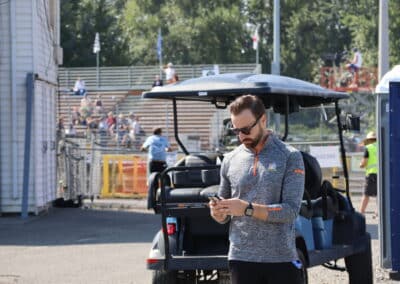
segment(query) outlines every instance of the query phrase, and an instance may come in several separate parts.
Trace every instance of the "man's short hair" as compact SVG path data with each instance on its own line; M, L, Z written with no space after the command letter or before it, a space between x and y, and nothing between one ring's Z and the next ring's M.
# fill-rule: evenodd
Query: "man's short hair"
M161 135L162 133L162 128L160 127L157 127L153 128L153 134L156 135Z
M265 114L265 107L263 103L257 96L251 95L244 95L237 98L231 103L229 107L230 111L231 114L236 115L240 114L243 110L248 109L252 112L253 116L257 118L264 114Z

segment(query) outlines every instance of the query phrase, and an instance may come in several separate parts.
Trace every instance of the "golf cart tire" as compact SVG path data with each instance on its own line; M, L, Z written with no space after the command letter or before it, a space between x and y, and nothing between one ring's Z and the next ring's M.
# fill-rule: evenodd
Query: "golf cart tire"
M345 257L345 263L346 267L349 277L349 283L352 284L362 283L365 284L373 284L372 258L371 247L369 243L365 251L360 253Z
M157 270L153 271L153 275L152 284L173 284L177 283L177 271L176 271Z
M303 252L299 249L297 249L298 257L302 265L301 272L301 283L304 284L308 284L308 277L307 264L306 259Z

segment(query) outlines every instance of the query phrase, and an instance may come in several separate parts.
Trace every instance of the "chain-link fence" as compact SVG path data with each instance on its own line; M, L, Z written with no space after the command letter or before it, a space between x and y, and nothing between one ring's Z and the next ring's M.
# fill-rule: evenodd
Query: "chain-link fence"
M75 199L80 195L88 195L88 179L87 152L84 150L86 145L86 139L78 138L70 139L66 138L59 141L59 145L57 161L57 179L59 183L59 188L57 194L57 198L71 199Z
M57 167L57 180L59 181L58 198L70 199L74 200L79 199L79 196L87 198L110 197L131 197L139 194L141 195L145 194L147 190L146 181L146 155L140 154L136 151L129 148L118 147L103 147L104 143L101 143L101 137L92 131L86 138L68 137L64 137L59 140Z

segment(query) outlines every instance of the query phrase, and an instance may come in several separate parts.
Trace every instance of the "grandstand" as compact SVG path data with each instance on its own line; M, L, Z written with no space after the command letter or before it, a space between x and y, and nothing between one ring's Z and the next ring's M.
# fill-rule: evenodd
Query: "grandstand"
M215 125L218 119L217 115L217 111L214 105L199 102L197 103L185 101L178 101L177 104L179 119L178 127L181 140L186 140L186 142L199 143L200 149L203 150L210 149L210 147L215 147L213 139L217 139L213 135L213 130L217 131ZM153 127L158 126L164 128L164 135L168 136L172 144L173 148L177 148L176 142L174 138L173 115L173 106L171 101L152 99L143 99L139 96L130 95L126 97L124 101L119 106L119 112L125 114L132 112L140 118L139 122L145 131L146 135L150 135Z
M158 66L137 66L133 67L101 67L98 74L96 68L59 68L59 101L58 116L62 115L68 124L73 106L80 106L81 97L72 95L70 89L78 76L85 80L89 96L94 103L96 96L101 95L105 112L112 111L117 115L121 113L125 115L132 112L140 118L140 123L147 136L150 135L154 126L161 126L164 130L164 135L168 136L173 148L178 149L174 136L172 102L162 100L141 100L142 91L150 89L154 77L160 70ZM217 146L218 134L217 125L221 125L223 117L226 113L222 110L217 111L213 105L193 102L178 102L179 126L180 139L186 144L190 145L192 151L205 151ZM174 66L181 80L201 76L204 70L210 70L215 67L208 65L192 65L188 66ZM231 65L219 65L219 73L247 72L251 73L257 71L256 64L235 64ZM78 136L86 135L86 126L76 126ZM117 141L110 139L106 145L115 146Z

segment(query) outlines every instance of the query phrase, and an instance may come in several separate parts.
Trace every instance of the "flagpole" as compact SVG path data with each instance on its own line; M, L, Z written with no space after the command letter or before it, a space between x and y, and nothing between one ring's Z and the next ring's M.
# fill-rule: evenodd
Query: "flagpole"
M259 34L258 32L259 26L258 24L255 28L254 33L252 37L253 41L253 49L256 50L256 63L258 67L259 61Z
M258 68L259 60L259 46L257 43L256 56L256 64Z

